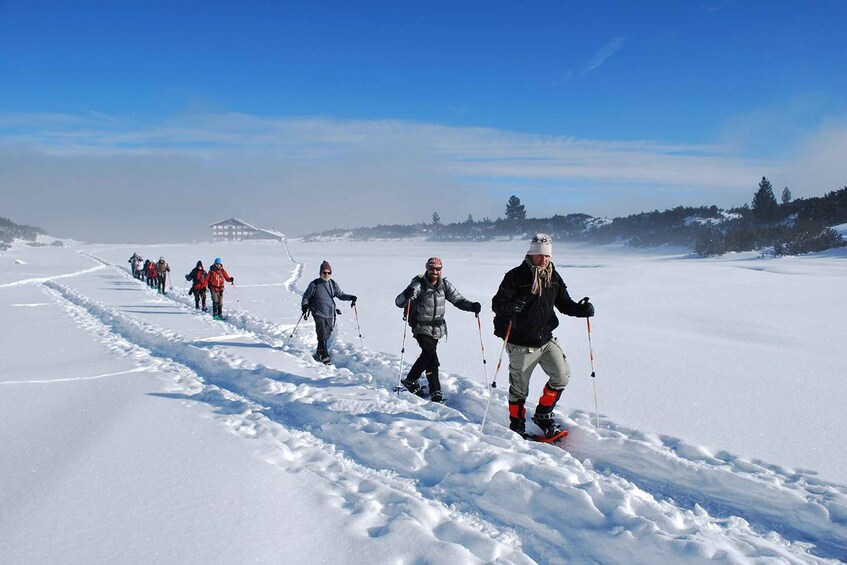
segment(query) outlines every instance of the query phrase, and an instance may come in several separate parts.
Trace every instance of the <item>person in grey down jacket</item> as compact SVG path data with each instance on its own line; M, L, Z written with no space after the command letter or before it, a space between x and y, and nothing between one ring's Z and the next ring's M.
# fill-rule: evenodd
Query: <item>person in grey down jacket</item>
M404 309L408 307L408 322L412 329L413 334L421 349L421 353L411 368L406 378L401 380L401 384L409 391L419 396L423 396L423 392L418 382L422 374L426 375L429 387L430 399L435 402L444 402L438 371L440 365L437 353L438 340L447 334L446 323L444 319L447 300L460 309L478 314L481 310L481 303L469 301L461 295L454 285L440 275L444 264L439 257L432 257L426 261L426 273L413 278L405 290L396 297L395 304Z
M332 266L326 261L322 261L319 272L320 277L313 280L308 286L302 297L301 306L303 318L308 320L309 312L313 315L317 336L317 348L314 358L319 361L326 364L331 363L327 345L335 324L336 316L341 311L336 309L335 298L351 302L351 307L355 306L357 297L343 292L337 282L332 279Z
M532 372L539 364L548 377L532 419L545 435L553 436L561 430L554 418L553 410L569 381L570 371L566 356L552 333L559 324L554 308L567 316L590 317L594 315L594 308L587 297L578 302L571 299L564 282L551 261L553 239L547 234L539 233L534 236L524 259L520 265L507 272L492 300L492 308L495 314L494 335L507 341L506 349L509 355L509 390L508 401L511 430L526 438L525 419L525 404Z

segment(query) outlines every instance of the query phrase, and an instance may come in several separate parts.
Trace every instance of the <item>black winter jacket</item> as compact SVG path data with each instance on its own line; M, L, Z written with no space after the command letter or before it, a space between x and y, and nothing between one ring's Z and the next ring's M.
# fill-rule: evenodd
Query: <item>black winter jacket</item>
M505 338L509 320L513 321L508 343L526 347L540 347L552 339L552 331L559 326L559 321L554 311L554 306L563 314L576 317L585 317L585 308L571 298L561 277L553 266L552 279L550 287L542 288L541 295L533 295L531 291L533 276L532 270L525 262L506 273L492 302L492 308L495 314L494 325L494 332L497 337ZM526 305L520 313L513 313L512 306L517 298L524 298Z

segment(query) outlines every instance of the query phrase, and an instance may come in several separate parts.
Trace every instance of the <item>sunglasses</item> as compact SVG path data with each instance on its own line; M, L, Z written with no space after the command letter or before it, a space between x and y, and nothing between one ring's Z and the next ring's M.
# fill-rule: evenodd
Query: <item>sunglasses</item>
M322 271L321 275L330 275L333 273L330 271Z
M433 271L440 272L442 269L442 267L435 267L429 266L431 267L427 267L428 272L429 271Z

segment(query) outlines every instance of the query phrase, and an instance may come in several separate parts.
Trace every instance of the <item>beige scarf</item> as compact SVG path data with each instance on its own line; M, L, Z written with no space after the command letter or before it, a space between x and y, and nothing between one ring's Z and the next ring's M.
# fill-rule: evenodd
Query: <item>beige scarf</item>
M535 266L532 261L531 256L527 255L525 259L526 264L531 268L533 275L533 279L531 293L535 295L541 295L542 289L550 287L552 279L552 271L553 269L552 262L549 262L546 268L542 269Z

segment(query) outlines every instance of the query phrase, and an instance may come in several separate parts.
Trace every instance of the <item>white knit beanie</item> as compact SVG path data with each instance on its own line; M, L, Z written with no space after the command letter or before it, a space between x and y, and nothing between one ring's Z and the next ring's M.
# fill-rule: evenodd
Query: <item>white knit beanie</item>
M552 256L552 237L543 233L538 233L533 236L527 255L541 255Z

